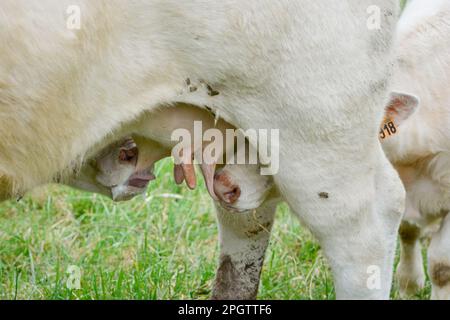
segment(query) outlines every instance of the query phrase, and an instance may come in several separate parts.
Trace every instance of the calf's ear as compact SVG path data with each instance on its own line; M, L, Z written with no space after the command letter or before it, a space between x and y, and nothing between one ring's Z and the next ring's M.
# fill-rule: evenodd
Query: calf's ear
M386 107L385 112L385 117L394 121L397 126L399 126L406 120L418 109L419 105L419 101L418 97L410 94L398 92L392 92L390 95L390 99Z

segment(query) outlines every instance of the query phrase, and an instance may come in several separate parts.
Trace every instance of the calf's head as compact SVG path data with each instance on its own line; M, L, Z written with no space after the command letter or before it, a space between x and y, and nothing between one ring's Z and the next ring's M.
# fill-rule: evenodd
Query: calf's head
M104 149L93 159L87 162L82 168L80 174L69 182L69 185L84 190L99 193L108 196L116 201L121 201L128 200L145 191L150 181L155 179L151 166L140 170L138 169L139 149L132 138L126 138L110 145Z
M399 146L399 138L404 134L409 134L402 131L407 131L407 123L411 120L410 117L415 113L419 106L419 98L409 94L395 92L390 94L390 98L386 106L384 118L380 126L379 137L381 143L384 151L389 159L394 159L400 150L398 150Z

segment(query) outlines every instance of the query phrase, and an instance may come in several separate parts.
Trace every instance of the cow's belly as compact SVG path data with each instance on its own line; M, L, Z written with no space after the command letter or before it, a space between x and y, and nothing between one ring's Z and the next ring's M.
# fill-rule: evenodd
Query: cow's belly
M332 2L325 5L309 1L288 2L284 1L275 2L247 1L243 8L231 10L227 14L205 23L209 25L195 43L174 40L173 46L188 54L182 57L183 65L178 69L183 70L190 79L203 79L221 94L214 97L203 97L198 94L184 94L181 101L201 106L208 105L218 110L225 119L240 128L278 128L292 131L291 142L312 142L333 136L347 140L358 135L363 145L367 144L366 137L373 135L383 111L383 103L390 59L390 43L396 15L396 1L375 1L381 9L382 29L375 31L367 28L367 9L374 1L350 2L343 6L340 2ZM191 32L201 30L198 21L188 14ZM186 50L187 46L194 46L196 50ZM319 15L324 19L308 19ZM226 6L227 0L219 5ZM253 5L259 10L251 10Z

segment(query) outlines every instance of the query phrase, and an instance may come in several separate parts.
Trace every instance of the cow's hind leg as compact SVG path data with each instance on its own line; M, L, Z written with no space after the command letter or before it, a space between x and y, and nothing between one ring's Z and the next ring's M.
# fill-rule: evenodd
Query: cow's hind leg
M261 272L264 260L266 250L268 245L275 212L278 201L273 200L265 203L259 208L251 212L241 213L226 210L217 204L217 212L219 228L220 246L220 259L213 290L212 299L223 300L237 299L238 300L251 300L256 299L259 286Z

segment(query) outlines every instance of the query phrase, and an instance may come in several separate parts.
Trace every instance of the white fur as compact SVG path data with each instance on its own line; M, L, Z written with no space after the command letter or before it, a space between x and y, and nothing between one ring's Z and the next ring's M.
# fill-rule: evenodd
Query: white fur
M399 23L397 53L399 61L399 66L393 80L393 89L412 93L420 98L420 106L417 112L401 125L396 136L385 141L383 145L387 155L399 172L407 192L407 202L404 225L410 225L410 231L402 235L402 254L397 277L398 277L403 295L411 294L424 286L424 275L419 240L420 230L445 217L450 209L450 130L450 68L450 37L450 2L437 0L431 1L416 1L410 3ZM449 228L444 226L433 237L430 254L435 258L433 263L430 259L431 268L438 263L448 263L449 254L442 255L439 260L433 252L437 250L450 252L450 241L435 241L434 237L438 237ZM450 298L448 287L441 288L435 284L433 288L433 297ZM446 290L446 294L438 293L440 290Z
M398 29L399 33L407 33L411 31L415 27L420 24L426 19L431 18L437 14L448 4L448 0L434 0L430 1L416 0L409 0L404 10L403 16L398 25Z
M135 1L47 0L38 2L3 0L0 10L0 165L2 198L21 192L51 180L58 173L72 167L116 137L113 132L146 111L165 104L181 102L210 107L231 124L239 128L280 129L280 171L274 178L275 184L294 212L318 238L333 270L338 298L389 298L394 232L383 231L388 223L392 226L398 224L402 202L402 188L384 155L377 139L378 124L382 116L391 59L391 43L398 7L398 0L322 1L261 0L237 1L232 0L192 1L164 0ZM66 30L65 11L69 5L81 5L82 27L80 31ZM204 81L221 93L217 96L186 90L185 78ZM367 29L367 8L372 5L381 7L381 30ZM367 287L368 270L372 265L381 268L380 289ZM390 192L385 194L380 176L388 176ZM324 191L331 195L326 199L317 196ZM381 198L383 205L374 203Z

